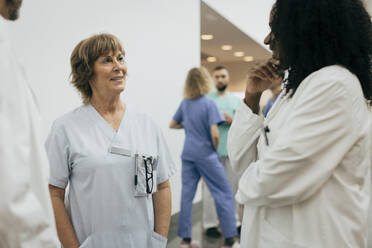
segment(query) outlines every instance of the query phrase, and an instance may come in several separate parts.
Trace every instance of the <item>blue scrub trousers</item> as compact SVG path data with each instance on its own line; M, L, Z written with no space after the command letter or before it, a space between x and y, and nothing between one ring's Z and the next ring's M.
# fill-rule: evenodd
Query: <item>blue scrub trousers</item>
M218 158L214 158L212 159L203 159L194 161L182 160L182 187L181 210L179 216L179 222L178 235L183 238L191 238L192 220L192 204L197 188L198 182L202 176L214 199L216 207L217 214L224 237L233 237L237 235L235 215L235 208L233 191L226 175L225 169Z

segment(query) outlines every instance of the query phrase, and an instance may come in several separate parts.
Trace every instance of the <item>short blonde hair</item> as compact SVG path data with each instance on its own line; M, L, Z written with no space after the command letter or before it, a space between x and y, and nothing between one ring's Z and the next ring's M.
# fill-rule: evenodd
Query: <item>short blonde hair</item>
M81 41L74 49L72 53L70 58L71 68L71 84L78 90L81 95L84 104L88 104L92 96L92 90L90 85L90 81L94 75L94 63L99 57L107 55L111 53L122 52L123 55L125 55L124 51L120 42L118 38L111 34L104 33L95 35Z
M195 68L190 69L187 76L184 89L184 98L187 99L195 99L205 95L210 92L211 88L211 84L212 80L210 75L208 71L204 68L203 67L199 68L195 67Z

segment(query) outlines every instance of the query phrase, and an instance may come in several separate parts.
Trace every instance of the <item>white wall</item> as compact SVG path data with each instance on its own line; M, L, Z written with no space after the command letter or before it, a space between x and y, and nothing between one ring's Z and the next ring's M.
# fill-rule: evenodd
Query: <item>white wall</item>
M369 12L370 15L372 15L372 0L364 0L365 4L366 7Z
M11 25L15 51L25 67L32 86L38 96L43 116L45 120L46 134L53 120L62 114L75 108L81 104L80 98L68 81L70 71L69 64L69 57L75 45L82 39L99 32L109 32L115 34L122 42L127 55L128 73L127 88L123 96L128 105L149 113L162 128L174 158L177 163L178 174L171 179L173 194L173 213L179 211L181 185L180 174L181 169L180 156L184 139L183 131L172 131L168 129L168 123L181 100L184 80L189 69L200 64L200 5L198 0L177 1L167 0L108 0L104 1L98 0L35 0L24 1L20 20Z
M228 1L224 0L201 0L203 1L228 20L243 32L260 44L266 49L269 48L263 44L263 40L270 31L269 24L269 19L270 13L272 6L275 2L275 0L232 0Z

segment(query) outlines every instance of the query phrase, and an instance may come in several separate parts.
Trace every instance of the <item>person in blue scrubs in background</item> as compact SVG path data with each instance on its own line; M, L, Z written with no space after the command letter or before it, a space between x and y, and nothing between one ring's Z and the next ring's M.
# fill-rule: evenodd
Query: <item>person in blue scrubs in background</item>
M214 101L205 96L210 90L211 84L211 80L207 71L203 68L192 68L187 75L184 91L184 98L170 123L170 128L178 129L185 128L185 141L182 154L182 189L181 208L179 216L179 226L178 235L183 238L180 248L193 248L200 247L199 242L191 240L192 218L192 204L199 180L202 176L215 201L217 213L225 240L225 244L223 248L239 247L239 243L234 240L237 233L235 217L235 209L233 192L220 159L217 151L219 136L218 125L224 123L225 120L216 105Z
M230 82L230 77L227 68L222 66L218 66L213 69L212 73L215 89L215 90L208 94L207 97L213 100L226 120L223 124L219 125L219 144L217 150L220 156L220 160L225 169L227 177L232 187L234 195L236 193L240 175L234 171L231 166L227 151L227 138L229 129L233 120L233 117L238 106L242 103L242 99L237 97L227 89ZM217 238L221 236L218 226L219 225L213 199L205 184L202 185L203 205L203 227L208 237ZM236 212L235 215L238 231L239 234L240 226L240 222L242 214L242 207L235 201Z

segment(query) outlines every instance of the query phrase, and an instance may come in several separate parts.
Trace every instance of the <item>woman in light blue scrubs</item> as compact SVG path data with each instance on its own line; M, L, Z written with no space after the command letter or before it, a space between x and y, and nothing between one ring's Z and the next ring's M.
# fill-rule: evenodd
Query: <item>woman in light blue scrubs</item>
M180 247L185 248L190 248L199 247L198 241L191 241L192 215L192 204L199 180L203 178L215 201L217 213L225 240L224 248L239 247L234 238L237 234L236 224L234 215L235 211L234 198L231 186L227 178L223 165L221 164L217 150L218 144L218 125L223 123L225 120L219 111L214 101L204 96L209 92L211 83L207 71L203 68L193 68L188 73L185 86L185 98L181 103L170 124L170 128L178 129L183 128L185 131L185 141L182 156L182 189L181 210L179 216L179 226L178 235L183 238Z
M111 34L98 34L82 41L76 46L71 56L72 83L79 91L83 99L83 105L57 119L54 123L46 143L46 147L50 165L50 191L55 214L58 233L62 245L67 248L137 248L141 247L154 248L165 248L171 213L171 194L168 179L176 170L160 128L146 115L135 112L120 99L120 94L124 91L127 68L124 59L124 51L118 39ZM66 200L64 191L69 186Z

